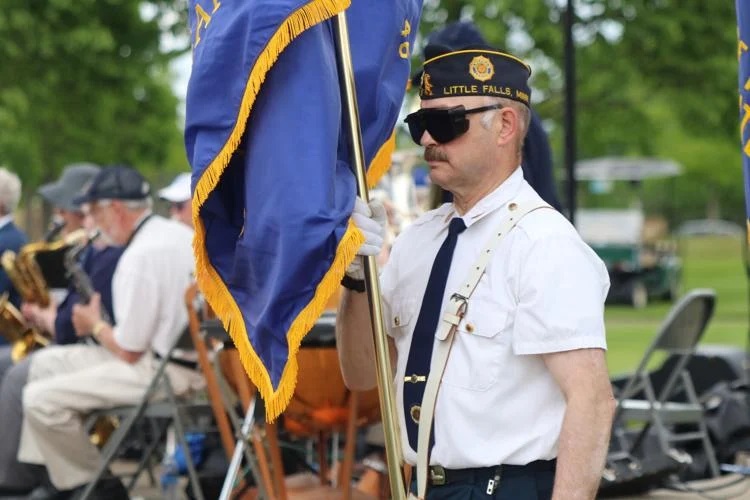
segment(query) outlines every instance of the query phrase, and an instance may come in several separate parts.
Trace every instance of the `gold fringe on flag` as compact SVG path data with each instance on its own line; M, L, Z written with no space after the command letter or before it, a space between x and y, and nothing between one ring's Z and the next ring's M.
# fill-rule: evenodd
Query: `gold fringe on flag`
M350 4L350 0L313 0L289 16L279 27L257 59L250 73L234 128L225 144L198 180L192 202L192 217L195 227L194 246L197 282L206 299L221 320L234 342L245 370L265 401L267 421L275 420L286 408L294 392L298 368L296 357L302 339L318 319L330 297L337 291L347 266L351 263L364 240L362 233L350 222L346 232L340 242L332 265L317 287L313 298L293 322L287 335L289 347L288 358L278 388L274 391L268 372L249 341L243 315L228 289L209 260L205 245L205 227L199 215L201 207L218 183L232 156L240 142L253 105L267 74L282 52L296 37L309 28L344 11Z

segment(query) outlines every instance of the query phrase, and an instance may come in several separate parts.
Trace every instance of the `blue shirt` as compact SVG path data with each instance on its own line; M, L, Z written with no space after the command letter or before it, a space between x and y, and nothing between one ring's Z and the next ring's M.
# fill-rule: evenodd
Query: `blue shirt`
M92 249L83 256L83 268L90 277L94 290L101 294L102 304L111 319L115 321L112 303L112 291L111 282L116 267L124 248L110 246L100 250ZM80 296L72 284L68 288L68 295L58 307L55 323L55 342L60 345L74 343L78 341L72 322L72 306L82 301Z
M0 254L7 250L18 253L21 247L27 243L27 237L12 221L0 227ZM21 302L20 297L4 270L0 266L0 293L8 292L10 302L18 308Z

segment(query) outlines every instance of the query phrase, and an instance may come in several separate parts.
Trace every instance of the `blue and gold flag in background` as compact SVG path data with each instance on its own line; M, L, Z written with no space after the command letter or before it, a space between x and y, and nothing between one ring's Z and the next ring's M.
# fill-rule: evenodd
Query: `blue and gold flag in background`
M351 6L344 0L193 0L189 9L193 45L193 67L187 94L185 143L193 174L193 212L197 277L200 288L234 340L245 368L265 401L268 420L281 414L293 395L297 374L296 354L303 338L319 317L364 238L349 220L356 195L355 178L350 168L336 64L332 17L346 9L348 19L369 183L373 185L390 164L391 137L409 77L409 59L421 10L421 0L354 0Z
M745 192L747 226L750 231L750 3L746 0L736 0L736 5L738 29L738 52L739 74L740 114L740 124L743 153L742 157ZM748 233L748 243L750 246L750 232Z

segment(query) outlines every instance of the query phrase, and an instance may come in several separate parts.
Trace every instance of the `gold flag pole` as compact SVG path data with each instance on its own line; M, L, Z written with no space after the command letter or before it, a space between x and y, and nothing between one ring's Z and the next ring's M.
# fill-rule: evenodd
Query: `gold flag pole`
M401 455L400 436L397 426L395 399L391 382L392 371L383 320L376 260L374 256L364 257L366 286L369 300L375 346L380 406L384 433L391 498L401 500L405 498L405 489L401 469L402 459ZM342 96L346 107L352 151L352 162L354 167L359 195L367 204L369 197L364 161L364 155L348 31L345 12L337 14L335 21L335 32L339 77L342 89Z

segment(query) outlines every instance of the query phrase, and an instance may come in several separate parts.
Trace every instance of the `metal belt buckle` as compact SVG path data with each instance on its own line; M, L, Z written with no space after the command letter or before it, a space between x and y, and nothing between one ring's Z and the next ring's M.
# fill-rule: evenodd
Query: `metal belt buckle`
M446 477L444 467L437 465L434 466L430 466L430 480L431 484L437 486L444 485L446 482Z
M496 470L493 478L488 481L486 492L489 495L493 495L498 488L500 484L501 476L502 471L501 466L498 466Z

